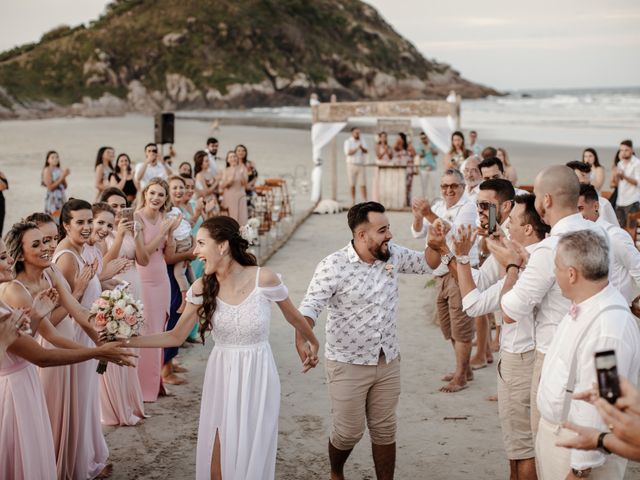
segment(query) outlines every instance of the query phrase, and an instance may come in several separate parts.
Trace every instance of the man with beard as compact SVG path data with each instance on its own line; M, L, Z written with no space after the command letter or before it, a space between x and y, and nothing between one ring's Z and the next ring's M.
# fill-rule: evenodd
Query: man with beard
M328 308L325 351L327 381L331 403L332 423L329 445L329 455L332 479L343 479L343 467L352 450L364 433L366 419L372 444L373 459L378 480L393 479L395 464L396 409L400 392L400 363L396 321L398 297L398 274L405 273L426 274L432 271L426 263L425 252L415 251L390 243L392 236L384 206L376 202L365 202L354 205L348 212L348 222L353 238L348 245L322 260L318 265L299 309L313 327L324 307ZM296 336L296 346L301 356L306 356L307 346L302 338Z
M219 143L217 139L213 137L209 137L207 141L206 151L209 162L209 171L213 177L217 176L219 172L219 165L218 165L221 161L220 157L217 155L219 147Z
M629 225L627 220L629 213L634 213L640 211L640 161L634 154L632 140L625 140L620 143L619 150L619 157L620 161L614 171L614 175L618 181L618 192L615 211L621 228L636 228L636 222L632 222Z

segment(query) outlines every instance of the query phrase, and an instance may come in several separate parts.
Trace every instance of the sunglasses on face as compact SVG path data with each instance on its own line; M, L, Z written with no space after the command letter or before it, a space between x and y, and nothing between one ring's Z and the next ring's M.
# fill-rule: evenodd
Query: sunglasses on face
M443 190L445 191L449 189L456 190L462 185L460 184L455 183L453 184L441 184L440 186L441 190Z

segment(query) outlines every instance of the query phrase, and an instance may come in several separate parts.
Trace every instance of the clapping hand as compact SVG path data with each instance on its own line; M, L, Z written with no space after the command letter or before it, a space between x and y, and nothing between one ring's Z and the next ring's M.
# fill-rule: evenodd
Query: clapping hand
M73 295L77 298L81 297L87 287L89 283L95 275L97 268L97 261L95 261L89 265L85 265L76 276L75 280L74 287Z
M412 201L412 210L414 217L421 219L428 216L431 212L431 208L429 202L423 197L415 197Z
M458 228L457 235L453 238L454 246L454 251L456 256L467 256L474 244L477 237L478 232L470 225L463 225Z
M59 295L55 288L49 288L38 293L33 300L32 312L36 314L36 320L40 320L50 314L58 305Z
M501 265L506 268L508 265L513 264L521 267L525 265L528 260L528 252L520 245L516 242L508 240L504 237L489 237L487 240L487 246L490 252Z
M103 274L100 276L105 280L110 279L127 269L132 265L132 261L126 258L117 258L107 263L108 264L104 267Z
M446 236L450 229L449 225L445 222L439 219L429 226L427 241L427 246L433 250L441 254L445 252L447 248L446 243Z
M13 309L11 310L3 308L0 311L0 351L4 351L21 335L31 334L29 318L23 309Z

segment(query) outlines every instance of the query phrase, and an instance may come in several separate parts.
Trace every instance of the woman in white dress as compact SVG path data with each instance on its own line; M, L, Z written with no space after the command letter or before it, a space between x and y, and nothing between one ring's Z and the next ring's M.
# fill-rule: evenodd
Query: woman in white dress
M182 345L196 322L200 319L200 333L203 339L208 330L216 343L208 360L204 381L196 456L196 479L210 479L239 480L266 480L274 478L277 444L280 386L277 370L268 341L272 301L277 303L286 320L298 330L308 343L308 350L301 355L304 373L317 364L318 342L306 320L293 305L279 276L267 269L258 267L254 256L247 252L248 242L241 237L239 223L230 217L218 216L206 220L198 231L194 254L205 263L205 275L193 284L187 295L187 306L174 329L160 334L134 338L129 341L131 347L163 348Z

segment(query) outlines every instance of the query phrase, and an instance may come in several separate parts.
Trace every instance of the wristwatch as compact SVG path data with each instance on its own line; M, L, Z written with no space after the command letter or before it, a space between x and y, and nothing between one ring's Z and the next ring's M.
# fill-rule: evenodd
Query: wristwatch
M441 262L446 266L448 266L450 263L455 257L453 253L451 252L449 252L444 255L441 256Z
M467 255L459 255L461 256L457 256L456 259L457 263L464 265L466 265L470 263L470 257Z
M607 449L605 445L604 444L604 438L606 435L610 433L611 432L601 432L598 437L597 444L597 450L604 454L609 455L611 454L611 451Z
M572 472L575 477L580 478L588 478L591 473L592 469L590 468L579 470L572 468Z

